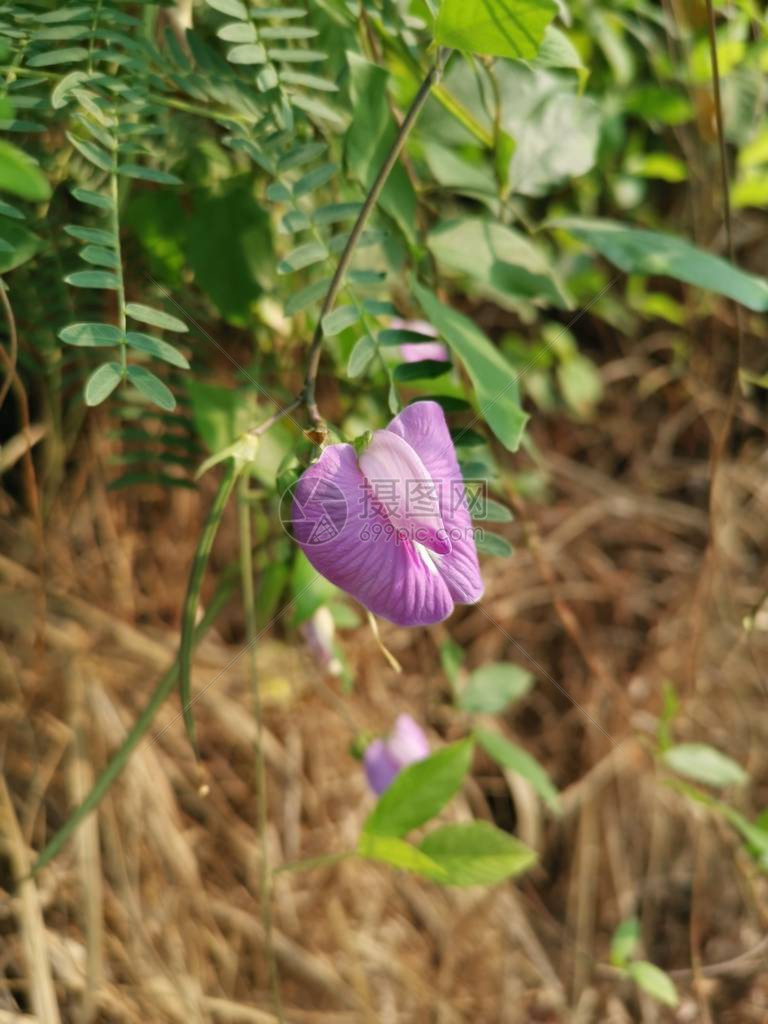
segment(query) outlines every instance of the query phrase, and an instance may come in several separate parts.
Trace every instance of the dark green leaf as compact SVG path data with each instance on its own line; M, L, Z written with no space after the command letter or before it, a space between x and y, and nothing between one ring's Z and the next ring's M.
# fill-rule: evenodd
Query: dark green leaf
M71 192L74 198L83 203L99 208L108 210L112 209L112 202L109 197L101 193L82 187L77 187L71 190Z
M134 164L120 164L117 169L119 173L129 177L161 184L183 184L182 179L170 173L152 168Z
M87 245L80 253L80 257L86 262L93 265L105 267L112 269L117 269L119 265L116 252L112 249L94 245Z
M433 379L444 375L452 369L452 364L446 361L425 359L419 361L399 364L394 368L393 377L397 382L407 382L416 380Z
M114 245L114 239L112 233L103 229L89 227L78 225L66 225L64 228L65 233L81 241L98 246L110 247Z

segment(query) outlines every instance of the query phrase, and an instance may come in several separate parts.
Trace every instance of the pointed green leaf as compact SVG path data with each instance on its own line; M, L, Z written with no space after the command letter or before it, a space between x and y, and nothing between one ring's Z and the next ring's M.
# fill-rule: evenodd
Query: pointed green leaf
M110 171L112 168L112 160L111 155L102 148L88 140L78 138L69 132L65 132L66 136L69 141L80 154L87 160L103 171Z
M641 989L649 995L663 1004L670 1007L676 1007L680 1001L673 981L664 971L648 961L641 960L628 965L627 973Z
M338 169L338 165L334 163L326 163L312 170L298 180L293 187L293 194L296 199L315 190L321 187L333 178Z
M152 168L146 167L140 165L127 163L128 164L120 164L117 169L119 173L132 178L143 180L155 183L174 185L183 184L183 181L177 176L167 172Z
M746 771L735 761L712 746L700 743L685 743L670 747L662 754L662 759L668 768L680 775L698 782L718 788L733 785L743 785L748 781L749 777Z
M178 318L167 313L138 303L127 303L126 312L128 316L137 321L149 324L158 328L175 332L188 332L188 326Z
M528 417L521 407L516 372L478 327L470 320L439 301L431 292L414 282L414 292L429 321L463 363L473 383L480 408L490 427L502 443L511 451L517 450Z
M113 249L95 245L87 245L79 254L82 259L89 264L115 269L119 268L119 263L116 252Z
M492 885L521 874L531 868L537 862L537 854L515 837L484 821L476 821L471 823L446 825L428 834L419 846L419 850L446 872L445 884L464 886L473 885Z
M363 832L359 838L356 852L360 857L385 863L395 868L411 872L436 881L447 881L447 872L417 847L401 839L390 836L382 836Z
M323 260L328 256L328 252L324 245L317 242L311 242L302 245L291 251L278 265L277 270L278 274L285 274L311 266Z
M348 377L352 379L360 376L367 368L377 351L376 341L369 335L363 335L356 343L350 353L348 360L346 372Z
M146 352L172 365L185 369L189 369L190 365L187 359L178 349L166 342L140 332L126 332L126 342L131 348Z
M88 58L89 54L88 48L80 47L71 47L52 50L37 54L27 60L27 67L36 68L48 67L64 63L69 64Z
M98 367L87 380L85 388L85 401L88 406L95 406L100 404L115 390L122 378L122 373L120 365L114 362L109 362Z
M513 771L529 782L534 790L551 810L559 812L558 792L545 769L528 752L499 733L486 729L477 729L476 734L477 740L489 756L503 768Z
M114 239L112 233L103 229L89 227L78 225L66 225L64 228L65 233L81 241L98 246L110 247L114 245Z
M76 187L70 191L74 198L85 204L107 210L112 210L112 200L108 196L96 191L82 187Z
M623 968L633 956L641 938L641 927L640 922L637 918L633 917L627 919L620 923L614 932L611 942L610 953L610 960L612 965L619 968Z
M325 277L315 282L295 293L285 302L284 309L286 315L289 316L293 315L324 296L330 282L330 278Z
M478 532L476 538L476 545L478 552L494 557L509 557L514 554L514 550L512 546L504 537L481 528Z
M127 368L127 376L131 383L146 397L151 401L167 411L173 411L176 405L175 398L170 390L154 373L142 366L133 365Z

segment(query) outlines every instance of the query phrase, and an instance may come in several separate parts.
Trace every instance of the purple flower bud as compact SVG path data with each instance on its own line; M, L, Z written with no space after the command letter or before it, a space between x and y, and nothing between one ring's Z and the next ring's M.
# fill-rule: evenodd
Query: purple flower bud
M425 758L430 754L428 741L424 732L415 720L408 714L400 714L396 720L394 727L386 738L374 740L367 748L363 757L365 770L370 787L378 795L385 791L404 767Z

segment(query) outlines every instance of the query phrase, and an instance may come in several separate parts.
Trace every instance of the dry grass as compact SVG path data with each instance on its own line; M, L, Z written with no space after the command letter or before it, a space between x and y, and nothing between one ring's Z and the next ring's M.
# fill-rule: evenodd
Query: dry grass
M295 1024L370 1024L682 1021L759 1024L768 1019L766 948L768 885L724 822L665 783L652 755L664 680L673 680L682 701L675 738L709 741L744 763L754 781L732 799L750 816L768 804L765 631L744 632L740 620L767 592L768 508L764 427L754 406L740 406L710 508L710 432L722 407L713 391L676 371L661 344L651 341L603 367L609 396L595 425L538 416L533 435L539 455L507 458L506 468L537 475L539 494L522 498L509 534L518 552L509 564L487 564L487 598L443 627L414 632L383 628L384 639L405 668L396 678L365 628L343 637L358 683L343 708L283 624L259 647L258 664L266 710L271 865L351 848L372 801L348 748L356 727L387 728L396 710L409 710L427 723L435 742L459 735L465 726L439 668L439 642L449 632L465 646L470 666L505 657L536 668L537 687L502 725L544 763L564 794L561 818L544 813L525 785L477 755L471 783L449 814L491 818L537 845L542 863L521 883L486 890L445 890L355 859L274 876L274 936L286 1021ZM14 891L13 880L87 790L174 654L176 616L202 504L196 495L107 496L93 456L51 513L45 587L38 574L33 530L6 497L0 573L0 761L7 788L0 791L3 843L0 915L0 1021L69 1022L273 1022L258 896L260 863L249 691L244 658L222 672L242 646L242 624L236 607L197 652L195 686L204 691L196 707L211 792L202 797L174 699L170 701L98 812L52 865ZM606 965L611 932L632 912L643 920L644 955L675 975L683 999L676 1015L642 998ZM225 528L217 556L220 567L234 551L233 528Z

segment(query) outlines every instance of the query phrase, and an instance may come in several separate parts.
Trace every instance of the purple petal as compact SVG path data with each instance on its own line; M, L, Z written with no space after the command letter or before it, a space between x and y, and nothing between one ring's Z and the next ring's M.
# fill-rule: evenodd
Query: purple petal
M428 740L423 730L417 722L408 714L400 714L397 718L391 733L386 741L386 745L392 758L401 768L427 757L430 752Z
M454 601L461 603L473 603L480 599L484 588L479 566L471 519L465 499L463 479L442 408L433 401L420 401L407 406L386 428L400 436L416 451L434 480L440 483L439 492L441 516L452 546L449 554L428 556L434 562Z
M452 549L441 517L438 496L438 488L417 452L400 436L388 430L377 430L359 458L359 466L371 486L373 495L383 506L392 525L406 537L441 555L448 553Z
M318 572L349 593L374 613L399 625L427 625L444 620L452 612L453 602L447 583L436 569L432 559L437 558L417 549L409 540L401 540L380 505L371 499L370 488L358 465L355 450L351 445L342 444L326 447L319 459L306 470L295 487L293 506L293 533L308 559Z
M439 342L410 342L400 345L400 351L404 361L409 363L425 360L430 360L442 362L449 362L450 358L446 346Z
M390 320L390 329L410 331L414 333L422 334L427 337L438 338L438 331L433 325L426 321L417 319L411 320L396 318Z
M370 744L365 751L363 761L369 785L378 796L389 786L400 771L400 767L394 760L383 740L377 739Z

